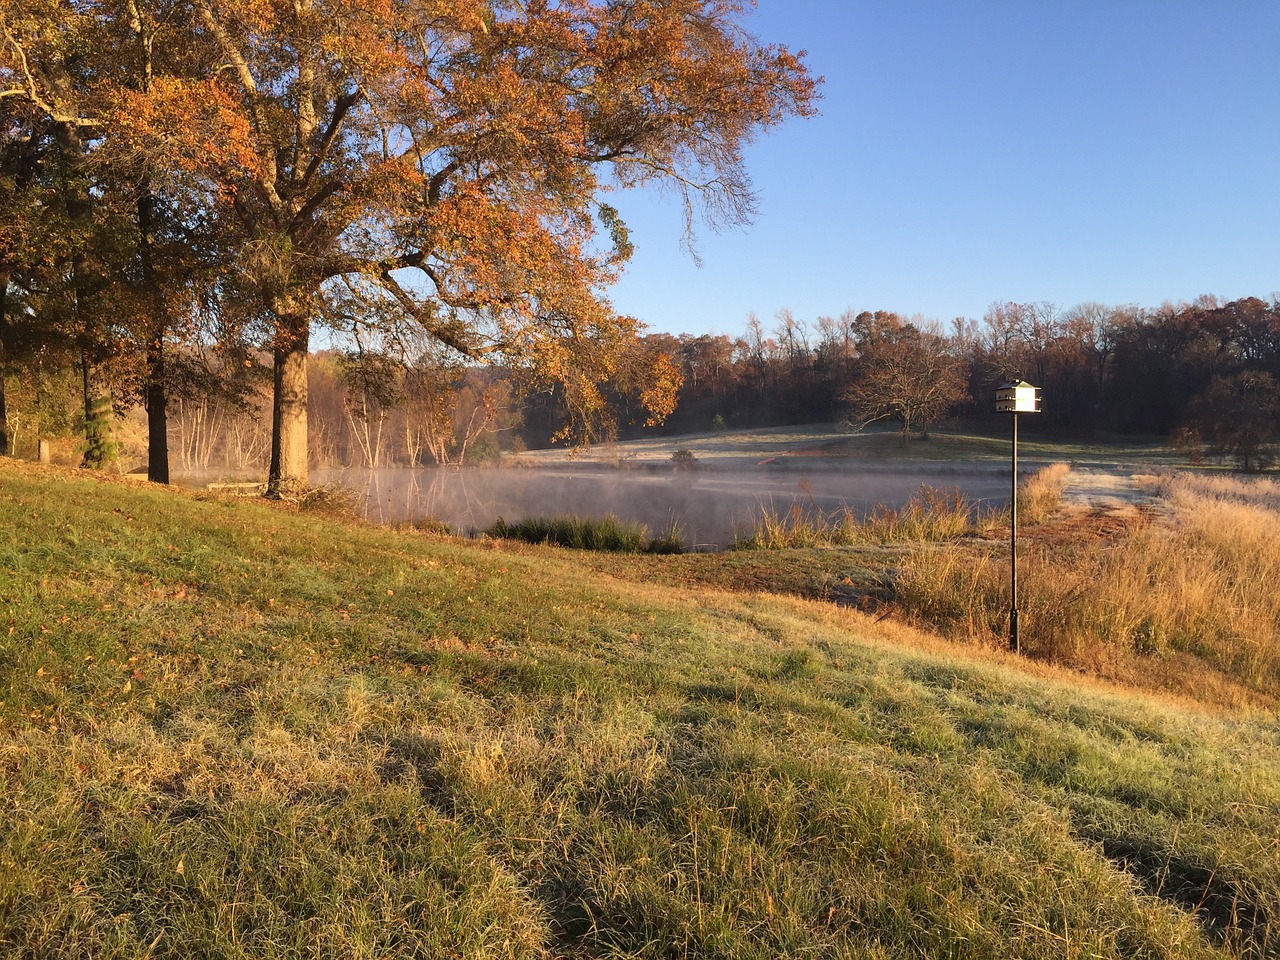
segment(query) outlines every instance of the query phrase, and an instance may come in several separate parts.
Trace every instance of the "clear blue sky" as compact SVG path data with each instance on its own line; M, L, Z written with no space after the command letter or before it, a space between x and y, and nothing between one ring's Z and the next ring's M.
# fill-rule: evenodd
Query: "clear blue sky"
M700 270L681 247L682 219L678 200L643 192L613 195L637 249L626 277L609 293L617 310L639 317L654 332L739 334L752 310L770 327L776 310L786 306L806 322L847 309L885 309L932 318L980 317L994 300L1156 305L1209 293L1229 299L1280 292L1280 0L761 0L745 23L756 38L807 50L810 69L825 78L819 118L787 123L752 146L748 163L759 195L759 217L750 227L719 234L699 228Z

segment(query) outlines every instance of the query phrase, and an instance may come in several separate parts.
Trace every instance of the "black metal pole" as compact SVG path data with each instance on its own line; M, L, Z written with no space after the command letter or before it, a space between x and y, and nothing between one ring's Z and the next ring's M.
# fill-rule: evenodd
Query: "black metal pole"
M1011 592L1009 649L1015 653L1020 653L1017 595L1017 505L1018 481L1017 427L1018 423L1017 412L1012 412L1012 467L1011 490Z

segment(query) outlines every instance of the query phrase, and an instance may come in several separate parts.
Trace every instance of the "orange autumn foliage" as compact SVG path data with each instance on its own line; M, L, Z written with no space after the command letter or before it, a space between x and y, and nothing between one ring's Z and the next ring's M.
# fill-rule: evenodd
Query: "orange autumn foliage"
M303 431L286 464L273 456L273 475L305 473L305 390L297 389L312 326L334 284L365 301L384 329L411 330L474 360L497 355L541 379L562 384L580 422L598 414L606 404L600 386L619 374L618 362L641 331L637 320L617 315L604 293L631 256L627 231L604 200L609 191L655 184L681 195L690 232L698 209L713 223L746 222L753 212L752 186L743 161L743 148L761 131L814 110L818 87L799 54L757 41L742 28L747 4L738 0L159 0L104 0L95 10L103 61L109 60L113 33L143 17L157 68L146 84L113 83L110 69L94 75L97 119L107 155L146 155L176 186L200 196L234 260L234 280L273 324L277 369L277 431ZM654 357L640 395L654 419L670 411L680 376L669 359Z

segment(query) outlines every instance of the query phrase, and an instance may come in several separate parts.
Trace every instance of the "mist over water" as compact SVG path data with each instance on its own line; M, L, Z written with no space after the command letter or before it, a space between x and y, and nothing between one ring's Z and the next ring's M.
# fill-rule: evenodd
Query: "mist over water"
M751 530L764 507L781 513L796 503L830 512L846 506L864 515L880 504L899 508L925 483L944 489L957 488L968 497L985 505L1003 505L1009 494L1008 468L993 464L966 464L954 467L923 463L913 468L897 462L892 469L814 462L798 466L793 463L727 469L703 465L693 470L675 470L668 466L640 469L621 469L589 463L523 468L398 468L313 471L313 482L338 483L365 498L367 519L383 524L436 518L461 533L485 529L501 518L513 523L528 517L612 515L644 524L655 537L675 528L690 549L715 550L731 546L735 533Z

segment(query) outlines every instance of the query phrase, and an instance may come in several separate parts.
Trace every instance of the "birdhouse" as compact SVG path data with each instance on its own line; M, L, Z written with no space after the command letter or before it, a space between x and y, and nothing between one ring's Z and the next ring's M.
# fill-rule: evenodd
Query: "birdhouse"
M998 386L995 390L995 412L1028 413L1040 413L1040 389L1024 381L1015 381Z

